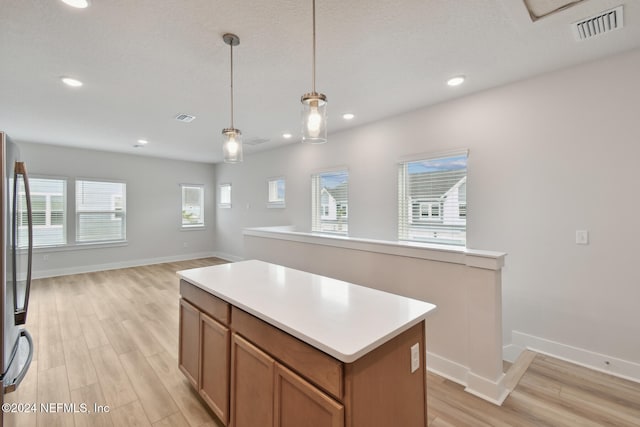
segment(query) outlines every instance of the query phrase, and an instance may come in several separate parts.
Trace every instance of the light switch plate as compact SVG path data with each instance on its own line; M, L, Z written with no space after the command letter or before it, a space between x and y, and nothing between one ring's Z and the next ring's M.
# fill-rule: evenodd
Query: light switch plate
M419 369L420 363L419 347L419 343L417 343L412 346L411 347L411 373L415 372Z
M576 244L585 245L589 244L589 232L586 230L576 230Z

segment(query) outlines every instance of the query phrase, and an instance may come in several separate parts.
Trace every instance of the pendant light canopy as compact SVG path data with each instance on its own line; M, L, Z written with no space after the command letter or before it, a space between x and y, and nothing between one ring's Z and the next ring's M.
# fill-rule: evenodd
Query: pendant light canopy
M242 134L239 129L234 128L233 101L233 47L239 45L239 36L228 33L223 35L223 41L230 46L230 83L230 112L231 124L230 128L226 128L222 130L223 140L223 146L224 162L229 163L238 163L243 161L243 155Z
M315 0L312 0L313 14L313 55L312 78L312 92L303 95L301 99L302 107L302 142L318 144L327 142L327 122L326 109L327 99L325 95L317 92L315 87L316 47Z

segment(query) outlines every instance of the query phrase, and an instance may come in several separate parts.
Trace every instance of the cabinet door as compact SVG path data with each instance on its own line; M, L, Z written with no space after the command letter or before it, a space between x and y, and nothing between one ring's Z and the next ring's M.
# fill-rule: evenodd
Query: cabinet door
M179 368L195 388L198 389L199 365L199 318L200 314L198 309L183 299L180 300L179 324Z
M202 397L224 425L228 425L229 405L229 367L230 333L229 329L204 313L200 313L200 363L199 392Z
M231 426L236 427L271 427L273 423L273 405L274 361L271 357L236 334L232 334L231 398Z
M274 427L344 427L344 407L311 384L280 364L276 363L275 372L274 410L275 412Z

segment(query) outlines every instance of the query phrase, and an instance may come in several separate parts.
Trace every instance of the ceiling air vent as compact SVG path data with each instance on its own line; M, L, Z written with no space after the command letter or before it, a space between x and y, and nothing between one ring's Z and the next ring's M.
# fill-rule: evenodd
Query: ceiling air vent
M191 115L185 114L180 114L175 117L176 120L186 123L189 123L193 121L196 117Z
M602 12L597 15L572 24L575 37L579 41L586 40L612 31L623 27L623 6L622 5L613 9Z

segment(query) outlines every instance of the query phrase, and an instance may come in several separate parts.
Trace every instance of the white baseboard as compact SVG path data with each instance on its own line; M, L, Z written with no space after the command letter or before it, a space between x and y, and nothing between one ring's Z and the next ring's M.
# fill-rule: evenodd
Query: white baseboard
M640 364L584 349L575 347L516 331L512 331L512 344L504 347L503 354L511 357L518 349L522 350L527 349L563 360L598 371L636 382L640 383Z
M133 260L111 263L90 265L44 270L33 271L32 276L35 279L94 272L108 270L133 267L170 262L183 261L187 260L214 257L217 255L213 252L200 252L198 253L184 254L173 256L152 258Z
M242 261L245 259L244 258L222 252L214 252L214 256L230 262L237 262Z
M520 355L526 348L514 344L510 344L503 347L503 360L513 363L517 360Z
M433 373L448 379L461 385L465 386L465 391L492 403L500 406L509 394L509 391L503 386L504 375L503 373L497 382L477 375L471 372L468 367L440 356L431 352L427 352L427 370Z

